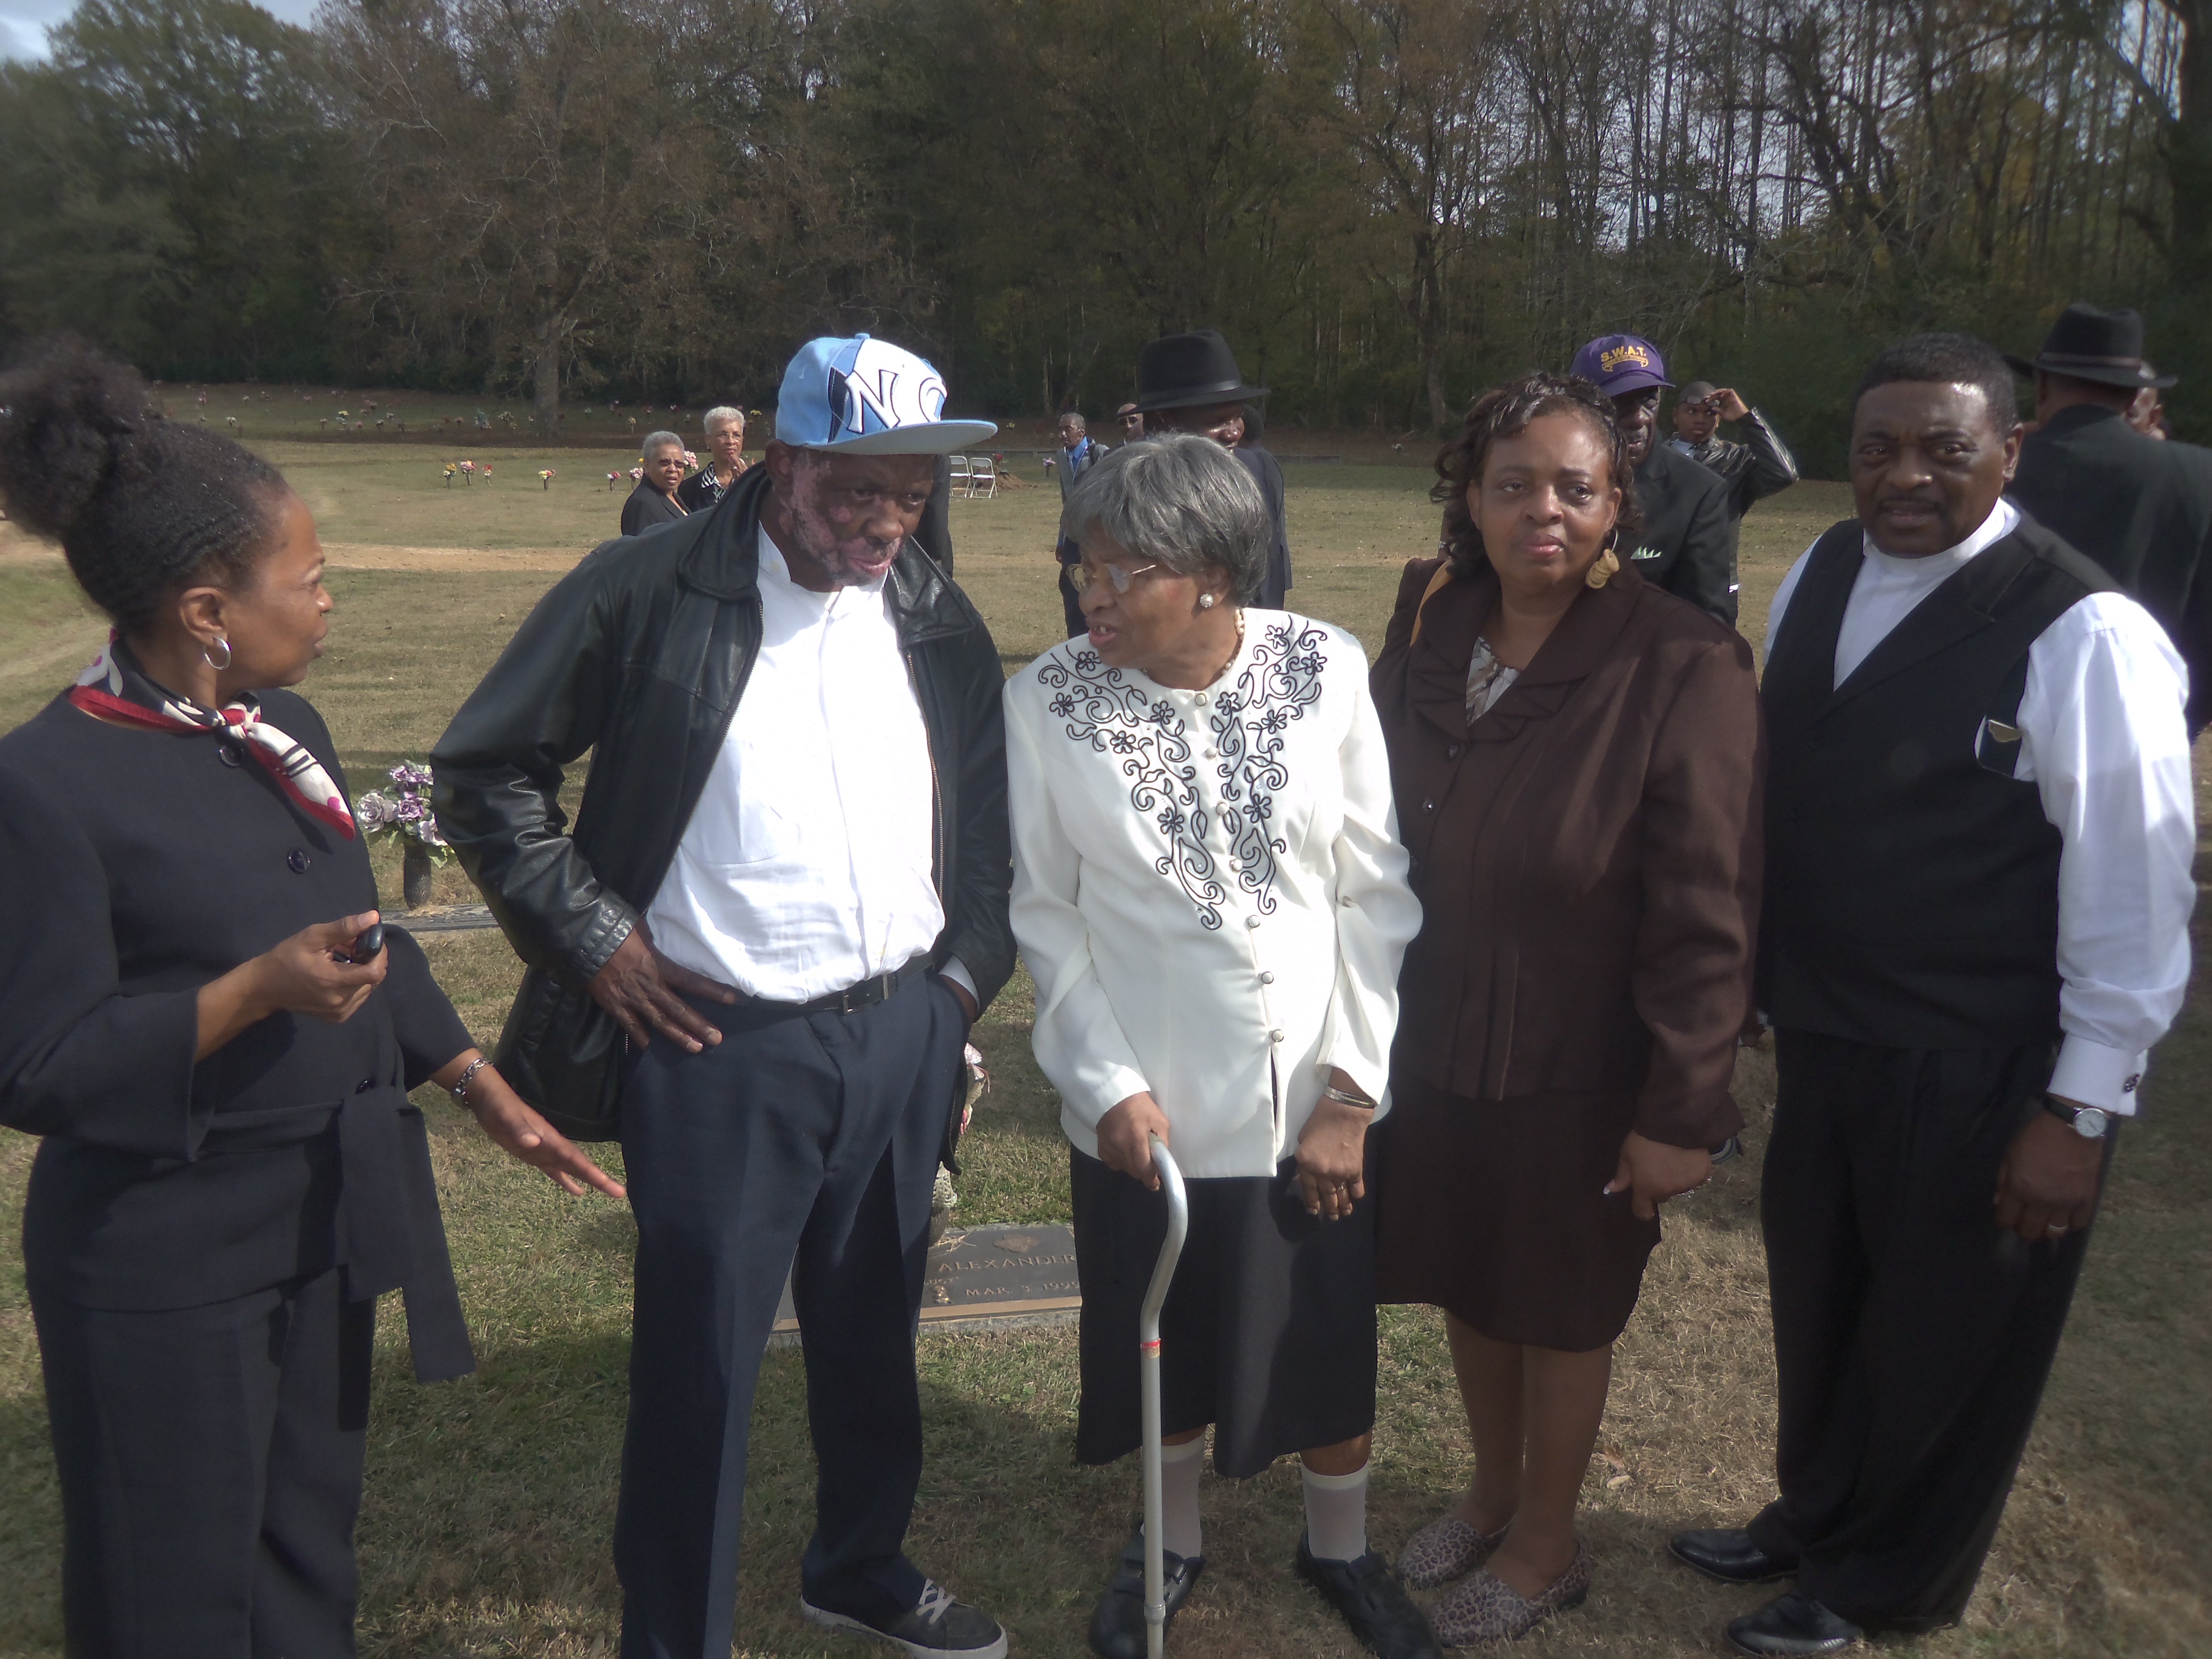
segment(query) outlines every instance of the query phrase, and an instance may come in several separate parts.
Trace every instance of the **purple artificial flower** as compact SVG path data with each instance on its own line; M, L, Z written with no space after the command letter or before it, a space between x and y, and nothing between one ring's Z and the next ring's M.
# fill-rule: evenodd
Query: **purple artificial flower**
M372 791L364 794L354 803L354 813L357 824L366 835L391 827L393 822L394 803L381 793Z

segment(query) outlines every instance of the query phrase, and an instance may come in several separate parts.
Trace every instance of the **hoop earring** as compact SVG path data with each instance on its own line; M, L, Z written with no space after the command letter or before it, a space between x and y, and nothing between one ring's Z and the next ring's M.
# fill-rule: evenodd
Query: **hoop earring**
M1205 610L1212 608L1216 603L1215 596L1210 593L1204 593L1200 596L1198 602L1199 609Z
M225 651L225 660L220 664L215 663L208 648L204 647L203 657L209 665L218 672L225 672L231 667L234 658L233 648L226 637L218 635L214 642L222 644Z
M1594 590L1603 588L1621 567L1616 551L1619 538L1617 524L1609 536L1605 550L1586 574L1585 580L1586 586Z

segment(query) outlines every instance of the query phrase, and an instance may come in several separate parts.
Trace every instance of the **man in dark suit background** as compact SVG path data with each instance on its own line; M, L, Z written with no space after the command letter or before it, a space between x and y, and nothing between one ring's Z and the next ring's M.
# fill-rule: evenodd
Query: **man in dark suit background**
M1621 564L1632 566L1645 580L1683 599L1734 628L1737 619L1737 539L1728 481L1677 451L1656 441L1661 390L1671 387L1660 352L1651 343L1634 335L1617 334L1594 338L1576 353L1570 373L1593 383L1611 399L1627 438L1637 494L1645 522L1639 545L1622 552Z
M2010 495L2035 519L2094 560L2161 623L2190 669L2187 724L2192 740L2212 719L2212 577L2205 570L2212 546L2212 450L2147 437L2129 423L2128 411L2142 389L2170 387L2175 377L2158 374L2144 362L2142 319L2131 309L2109 312L2078 302L2063 313L2034 360L2007 359L2035 380L2037 429L2026 440Z

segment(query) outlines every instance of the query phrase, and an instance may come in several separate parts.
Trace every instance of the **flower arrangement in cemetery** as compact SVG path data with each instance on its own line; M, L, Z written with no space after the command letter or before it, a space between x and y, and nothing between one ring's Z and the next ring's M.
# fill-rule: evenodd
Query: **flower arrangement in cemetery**
M480 474L488 483L491 479L493 469L491 462L485 462L479 469Z
M632 466L629 471L628 475L633 482L641 481L643 471L642 465Z
M696 471L698 464L696 458L693 451L686 447L682 453L683 464L687 470Z
M370 791L357 798L353 805L355 820L366 837L382 836L421 845L441 862L453 856L449 847L438 829L428 797L434 777L425 765L404 761L387 772L392 788Z
M459 470L458 463L448 462L443 468L443 476L446 485L449 488Z
M609 490L613 491L617 488L623 475L617 471L610 471L606 475Z
M538 475L540 478L542 489L550 491L550 484L556 473L555 469L549 468L540 470Z
M465 483L472 486L477 468L475 463L470 459L463 459L459 464L459 469L463 476Z

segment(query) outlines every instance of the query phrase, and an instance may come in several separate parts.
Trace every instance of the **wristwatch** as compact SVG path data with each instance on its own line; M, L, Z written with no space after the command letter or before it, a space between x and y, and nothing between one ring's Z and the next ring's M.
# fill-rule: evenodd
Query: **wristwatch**
M2092 1107L2077 1107L2046 1095L2043 1103L2045 1109L2070 1125L2076 1133L2087 1139L2100 1139L2106 1137L2111 1126L2111 1115L2101 1109Z

